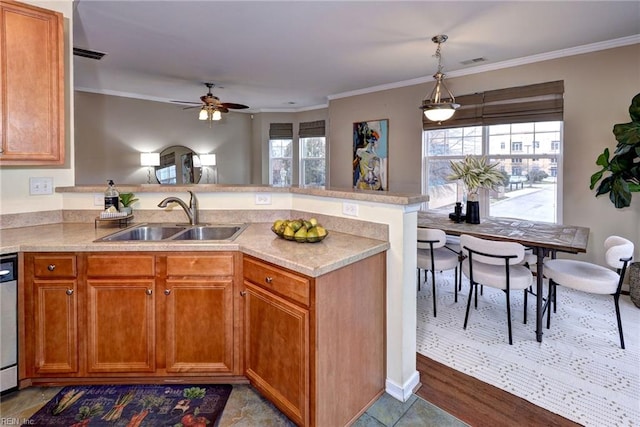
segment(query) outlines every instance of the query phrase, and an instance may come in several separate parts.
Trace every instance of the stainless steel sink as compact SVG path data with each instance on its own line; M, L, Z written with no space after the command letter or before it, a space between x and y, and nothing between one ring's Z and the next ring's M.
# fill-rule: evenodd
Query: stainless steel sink
M97 240L98 241L159 241L164 240L186 229L186 226L164 225L153 225L144 224L116 232Z
M237 236L244 228L238 225L234 226L221 225L219 226L197 226L191 227L182 232L177 234L170 239L172 240L234 240Z
M165 242L176 241L232 241L248 226L245 224L217 224L197 225L193 226L189 225L165 224L140 224L111 234L95 240L95 242L147 241L161 241Z

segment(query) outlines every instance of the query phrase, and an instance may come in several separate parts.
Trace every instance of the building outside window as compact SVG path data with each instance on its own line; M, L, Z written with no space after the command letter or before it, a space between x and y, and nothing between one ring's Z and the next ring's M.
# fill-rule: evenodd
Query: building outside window
M558 218L558 193L557 178L559 171L557 159L560 150L562 138L562 121L557 121L534 122L425 130L423 134L423 187L429 196L428 209L434 209L452 213L456 201L466 202L466 192L459 183L449 181L445 178L451 173L450 162L463 159L467 155L486 155L492 163L499 162L499 167L505 176L504 185L497 191L481 191L481 205L488 207L488 215L520 218L539 221L556 222Z
M326 137L299 138L300 150L300 186L325 186L326 157Z

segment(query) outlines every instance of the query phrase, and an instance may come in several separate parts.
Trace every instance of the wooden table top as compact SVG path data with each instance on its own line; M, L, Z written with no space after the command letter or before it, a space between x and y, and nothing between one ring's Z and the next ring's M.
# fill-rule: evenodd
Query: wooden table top
M530 247L540 247L560 251L575 253L586 252L590 228L585 227L502 217L490 217L482 218L480 224L457 223L450 219L447 214L434 211L419 211L418 216L418 226L423 227L440 229L451 235L469 234L477 237L508 241L514 241Z

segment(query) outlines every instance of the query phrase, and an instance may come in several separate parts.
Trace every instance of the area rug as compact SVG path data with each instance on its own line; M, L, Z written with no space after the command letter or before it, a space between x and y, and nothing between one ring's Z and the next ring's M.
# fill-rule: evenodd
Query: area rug
M154 426L198 427L213 426L217 419L221 415L232 389L231 385L104 385L100 386L69 386L64 388L41 409L23 424L31 426L63 426L70 427L93 426L116 426L131 427Z
M457 303L454 302L453 273L444 272L436 274L437 294L437 318L433 317L431 284L423 284L417 298L417 351L421 354L585 426L640 426L640 309L634 306L628 295L621 295L620 304L626 350L620 348L613 298L609 296L593 295L558 287L557 312L552 316L551 329L544 328L543 343L538 343L535 338L535 298L529 298L528 305L529 318L527 324L523 324L523 296L521 292L512 294L512 316L513 346L508 343L504 292L486 287L479 297L477 311L472 304L467 330L463 328L469 285L466 279Z

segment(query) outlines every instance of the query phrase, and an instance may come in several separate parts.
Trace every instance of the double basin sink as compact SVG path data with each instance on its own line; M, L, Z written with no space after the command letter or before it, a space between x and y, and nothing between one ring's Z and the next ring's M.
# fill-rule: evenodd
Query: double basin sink
M172 241L180 242L189 241L219 241L229 242L234 240L247 226L247 224L215 224L193 225L169 224L157 224L145 223L124 229L95 240L95 242L113 242L136 241L161 241L165 242Z

